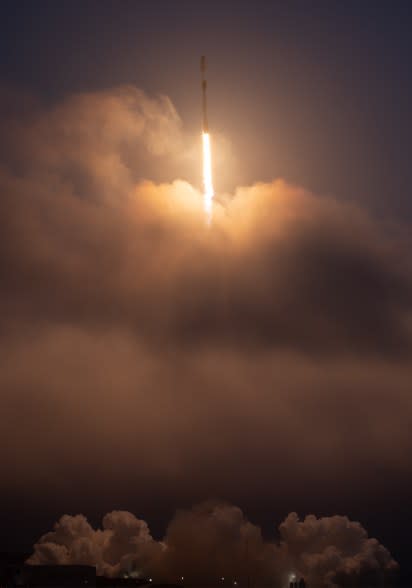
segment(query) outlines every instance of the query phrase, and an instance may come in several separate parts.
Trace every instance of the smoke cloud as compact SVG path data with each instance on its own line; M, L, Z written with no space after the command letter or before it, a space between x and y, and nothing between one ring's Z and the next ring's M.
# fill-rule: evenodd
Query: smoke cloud
M164 540L158 543L151 537L147 524L129 512L115 511L104 516L101 529L93 529L82 515L61 517L52 531L40 538L29 561L33 564L87 564L96 566L98 574L115 575L129 574L161 581L180 583L182 576L188 585L232 585L235 581L240 585L263 585L288 586L289 575L303 576L311 586L382 585L383 580L392 581L398 567L386 548L375 539L369 537L360 523L351 521L346 517L338 516L317 518L311 514L301 522L296 513L289 514L279 527L279 538L278 542L263 540L260 528L247 520L239 508L229 504L208 502L197 505L190 510L178 511L168 526Z
M154 541L145 522L136 518L133 514L125 511L114 511L103 516L101 529L94 530L84 516L80 515L73 516L63 515L55 525L53 531L44 535L35 546L35 551L27 563L38 564L75 564L96 566L98 575L117 576L137 569L149 571L163 550L160 544Z
M317 195L281 180L237 188L233 194L218 194L211 227L206 224L199 189L179 178L193 148L168 97L151 97L133 87L123 87L97 93L76 95L47 107L18 93L3 96L0 161L0 271L2 315L0 326L0 385L2 492L7 499L30 487L29 501L49 505L51 496L58 512L77 512L95 505L102 513L117 504L158 508L166 496L180 505L218 495L240 504L282 502L291 511L304 486L307 502L335 496L339 503L370 498L370 488L378 478L374 498L387 504L386 479L396 489L411 478L411 408L412 278L409 226L376 217L355 203ZM352 573L357 577L391 567L388 553L355 524L342 517L298 520L291 514L281 526L279 543L268 543L235 506L204 506L178 513L167 529L163 545L152 538L146 524L129 513L111 513L104 518L101 529L93 529L83 517L65 517L35 546L35 561L96 561L100 572L113 575L132 565L171 579L184 565L188 578L198 570L216 576L243 574L246 536L255 578L282 577L291 566L311 580L329 585ZM352 540L357 547L354 553L347 546Z
M126 88L109 93L75 96L50 112L34 114L29 122L5 121L3 130L10 139L0 182L4 196L0 208L5 221L1 239L2 301L6 305L8 322L36 320L109 328L114 326L126 329L148 343L172 345L279 348L327 353L410 354L411 272L401 229L392 231L353 204L318 197L279 181L238 189L234 195L226 197L226 207L215 206L213 229L206 230L199 192L183 180L159 185L145 180L136 184L136 167L143 165L148 154L152 157L179 150L179 119L168 99L150 99L137 90Z

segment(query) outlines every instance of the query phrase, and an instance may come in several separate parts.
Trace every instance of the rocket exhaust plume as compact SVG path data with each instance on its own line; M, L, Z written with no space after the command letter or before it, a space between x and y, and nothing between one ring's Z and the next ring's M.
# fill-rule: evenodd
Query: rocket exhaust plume
M202 78L201 87L202 85L202 136L203 158L203 174L204 196L204 207L208 224L211 222L212 208L212 201L214 196L214 192L212 178L212 172L211 149L210 139L207 116L207 101L206 97L207 83L205 78L206 64L206 59L204 55L201 58L200 66Z

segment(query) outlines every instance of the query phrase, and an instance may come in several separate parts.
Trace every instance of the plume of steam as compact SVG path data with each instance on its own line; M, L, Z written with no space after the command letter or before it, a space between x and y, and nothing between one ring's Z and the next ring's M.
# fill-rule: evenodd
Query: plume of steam
M366 475L374 479L376 460L403 476L410 476L410 396L412 337L412 274L410 262L410 234L400 223L388 225L353 203L317 196L279 180L240 188L214 202L212 229L205 231L201 192L187 182L176 180L176 154L181 148L181 122L169 99L150 97L133 87L71 96L47 110L14 101L9 117L1 119L0 170L0 270L2 314L0 333L0 388L2 485L12 494L16 488L29 487L34 497L51 491L50 474L62 480L61 505L75 492L65 479L89 480L92 469L96 485L77 484L83 500L92 500L103 484L112 498L121 478L132 496L137 489L152 494L157 480L174 480L174 491L181 497L188 485L198 493L215 494L210 482L218 472L223 494L240 497L245 468L255 471L255 492L265 491L267 504L281 493L290 496L304 464L308 483L334 472L334 483L347 482L348 456L354 471L372 463ZM313 553L307 544L291 555L293 533L278 544L263 541L259 531L234 507L208 504L177 514L166 532L164 545L152 539L144 523L127 513L110 514L97 530L82 517L64 517L36 546L32 561L95 562L99 572L114 575L131 566L172 580L184 564L196 583L196 569L211 577L239 573L282 583L289 565L326 585L375 570L390 571L392 561L381 545L362 537L355 556L330 535L333 524L319 518L328 540ZM288 483L279 480L272 468L274 453L280 469L292 453L295 470ZM9 439L16 431L16 414L24 433L11 451ZM310 519L297 524L297 535L315 523ZM245 443L244 427L260 431ZM243 463L233 464L233 453L244 455ZM370 419L363 419L359 406L367 408Z
M145 522L126 511L114 511L104 516L101 529L94 530L82 515L72 516L64 515L55 525L54 530L41 537L34 547L34 552L28 562L32 564L87 564L96 566L98 574L116 576L133 571L140 576L152 576L158 580L176 582L182 575L189 585L218 585L224 577L229 583L285 586L291 570L306 578L310 586L381 585L383 579L391 579L398 566L388 551L375 539L369 537L361 525L343 516L317 518L311 514L300 522L296 513L289 514L279 527L280 542L263 540L260 528L247 520L239 508L229 504L209 501L198 505L189 510L178 511L170 523L162 543L153 539Z
M181 140L180 118L167 97L150 98L142 91L126 86L108 91L71 96L51 110L35 112L23 122L14 119L0 122L8 144L0 169L1 217L7 219L1 237L0 258L5 304L15 308L19 317L25 311L54 320L84 320L90 324L113 325L131 329L146 341L188 345L301 348L313 350L397 353L412 351L412 336L409 318L412 307L412 279L404 248L387 230L356 205L318 197L280 181L240 188L226 200L226 208L215 204L213 231L203 231L204 219L201 193L186 182L158 183L135 180L151 173L149 161L165 164L161 157L178 151Z
M366 531L359 522L350 521L346 516L336 516L316 518L313 514L306 516L304 520L300 521L296 513L290 513L279 527L280 535L280 542L276 549L276 558L281 562L284 570L295 570L307 580L310 586L321 584L325 586L346 585L381 585L384 579L393 580L398 567L386 548L373 538L369 538Z
M103 517L101 529L94 530L83 515L70 516L63 515L55 525L53 531L43 535L35 546L34 553L28 561L32 564L79 564L96 566L97 575L118 576L125 572L148 570L161 550L160 544L154 541L151 536L146 522L138 519L131 512L121 511L113 511Z

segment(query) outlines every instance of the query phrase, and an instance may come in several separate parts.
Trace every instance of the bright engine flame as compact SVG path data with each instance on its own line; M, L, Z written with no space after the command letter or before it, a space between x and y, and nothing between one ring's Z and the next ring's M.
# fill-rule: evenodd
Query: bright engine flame
M212 201L214 196L214 192L212 178L212 172L211 151L210 138L209 133L203 131L202 135L203 145L203 173L204 195L204 207L207 219L208 225L211 221L212 211Z

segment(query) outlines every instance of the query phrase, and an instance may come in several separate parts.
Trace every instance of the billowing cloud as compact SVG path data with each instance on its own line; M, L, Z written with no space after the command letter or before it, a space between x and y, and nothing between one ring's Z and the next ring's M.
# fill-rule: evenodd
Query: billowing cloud
M281 540L277 550L277 556L282 563L285 569L297 570L297 573L304 576L309 585L348 585L352 586L361 585L380 585L389 578L393 581L397 569L397 565L386 548L373 538L369 538L366 531L359 522L350 521L346 516L337 516L317 518L313 515L306 516L304 520L300 521L296 513L290 513L286 519L282 522L279 528Z
M54 530L44 535L35 546L35 551L28 563L36 564L76 564L96 566L96 570L99 575L116 576L143 568L149 568L160 554L162 547L152 539L146 523L138 519L131 513L124 511L114 511L105 515L102 522L102 529L94 530L83 515L70 516L65 514L55 525Z
M369 537L360 523L351 521L346 517L338 516L317 518L311 515L300 521L295 513L291 513L279 526L280 538L279 542L263 540L260 528L248 521L238 507L217 502L206 502L189 509L178 511L168 526L165 538L160 543L153 540L144 521L139 520L129 512L111 512L103 518L102 529L94 530L83 516L64 516L56 523L53 531L46 534L37 542L29 562L34 564L67 563L96 565L98 573L113 575L133 574L159 581L178 582L182 580L190 585L250 585L288 586L290 576L304 577L310 586L325 587L351 585L381 585L383 580L393 580L398 567L386 548L375 539Z
M1 125L3 145L0 155L0 271L2 312L0 336L0 410L3 422L0 432L0 460L3 465L3 494L14 497L17 489L30 488L30 499L49 505L51 496L60 512L67 512L67 504L95 505L102 513L117 505L144 504L155 508L165 500L182 504L218 495L240 503L288 501L283 513L295 508L303 486L307 500L335 496L342 501L368 497L372 479L400 485L410 477L411 376L411 291L410 230L401 223L376 218L354 203L316 195L280 180L238 188L233 194L218 194L212 227L206 227L200 190L178 177L176 162L183 158L185 134L170 99L150 97L132 87L70 97L53 107L15 99ZM125 543L120 550L117 527L124 524L147 544L149 559L160 551L138 522L113 517L97 532L77 518L80 551L88 562L100 537L109 551L99 556L110 574L129 553ZM67 540L52 540L37 548L67 555ZM165 538L173 549L175 530L187 513L171 523ZM251 532L259 550L259 533L243 521L239 527ZM314 554L320 569L332 552ZM162 566L176 571L175 562L164 557ZM65 529L75 523L71 519L60 523Z
M125 327L147 342L196 346L212 345L298 349L324 352L405 354L410 351L411 275L401 228L388 228L354 205L318 197L280 181L238 189L227 201L226 207L216 206L213 229L205 229L199 191L182 181L159 185L146 181L134 184L134 168L144 161L144 153L159 155L179 149L179 119L168 99L150 99L136 89L124 88L116 91L74 97L49 112L42 112L25 124L7 122L11 146L0 181L4 197L1 205L4 222L1 245L3 302L10 311L8 318L34 316L38 320Z

